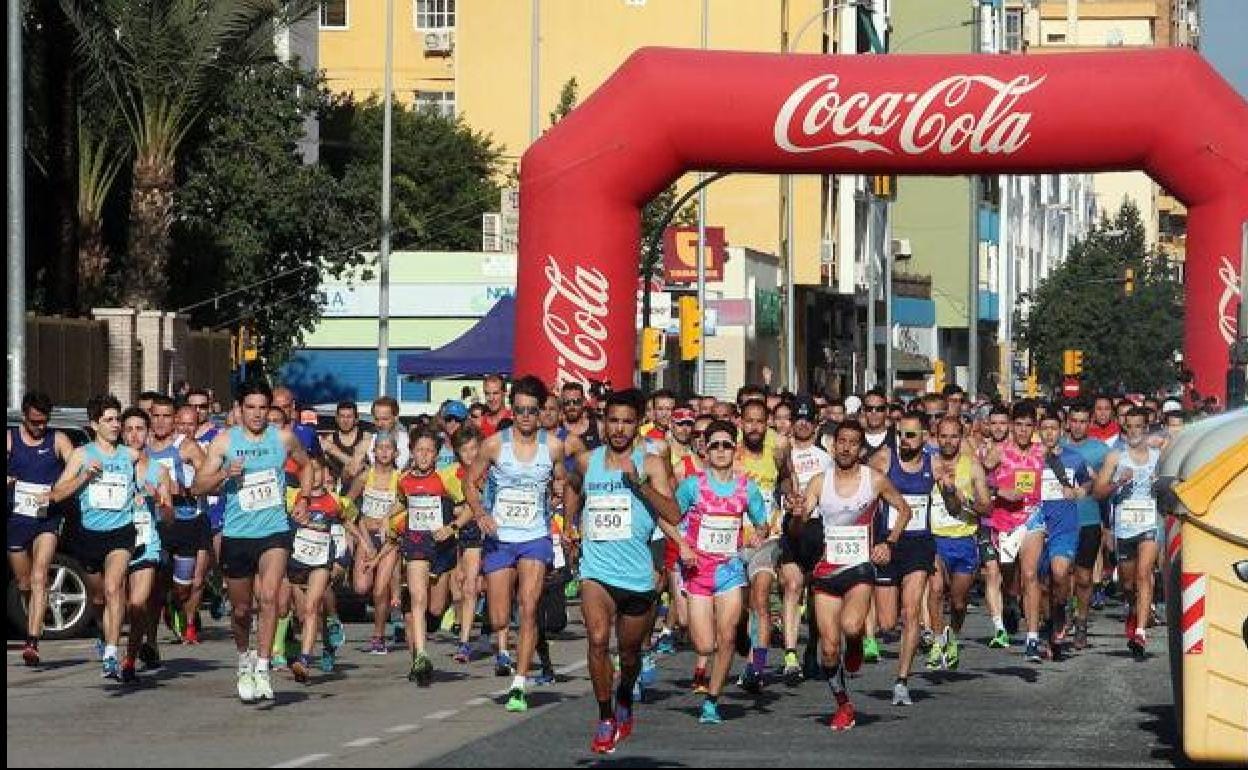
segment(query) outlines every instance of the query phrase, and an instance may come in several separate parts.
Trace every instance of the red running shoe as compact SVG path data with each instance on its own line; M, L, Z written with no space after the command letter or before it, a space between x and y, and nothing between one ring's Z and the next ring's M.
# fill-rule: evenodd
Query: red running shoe
M183 643L187 645L200 645L200 640L197 626L193 624L189 624L186 628L183 635Z
M614 719L599 720L591 745L591 752L598 754L606 754L613 753L616 747L617 724Z
M844 663L846 671L850 673L855 673L859 671L863 662L864 655L862 637L856 638L847 638L847 642L844 657Z
M23 647L22 657L26 666L35 666L39 664L40 658L37 643L28 640Z
M838 707L831 719L829 725L833 731L845 731L851 729L856 723L855 710L846 695L838 695L837 698Z
M616 727L615 742L617 744L627 738L632 734L634 727L634 717L632 709L617 708L615 718Z
M1128 612L1125 622L1125 634L1129 640L1134 637L1137 626L1136 617L1134 610Z

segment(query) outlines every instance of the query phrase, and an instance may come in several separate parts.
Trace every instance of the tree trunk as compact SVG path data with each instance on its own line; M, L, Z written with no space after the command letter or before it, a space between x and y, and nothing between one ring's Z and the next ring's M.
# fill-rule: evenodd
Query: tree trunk
M141 152L133 164L133 187L131 196L128 247L128 264L123 296L127 305L144 310L161 309L167 293L167 278L175 184L173 159L145 157Z
M57 0L41 0L38 9L45 27L44 54L48 124L49 179L53 210L51 214L53 238L48 256L51 267L48 284L50 291L50 305L58 311L74 314L79 310L78 281L78 229L77 194L78 190L77 103L77 87L73 57L73 42L76 36Z
M104 300L104 286L109 260L109 253L103 234L101 221L96 220L88 222L84 221L79 235L78 270L79 298L84 308L88 309Z

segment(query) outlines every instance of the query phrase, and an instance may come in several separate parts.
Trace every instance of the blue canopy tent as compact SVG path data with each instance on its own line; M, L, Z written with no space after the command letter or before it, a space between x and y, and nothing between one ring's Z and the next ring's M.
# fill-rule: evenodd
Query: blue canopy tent
M457 338L437 349L398 356L398 372L403 375L425 378L464 376L481 376L493 373L508 375L512 373L515 323L515 297L508 296L500 299L480 321Z

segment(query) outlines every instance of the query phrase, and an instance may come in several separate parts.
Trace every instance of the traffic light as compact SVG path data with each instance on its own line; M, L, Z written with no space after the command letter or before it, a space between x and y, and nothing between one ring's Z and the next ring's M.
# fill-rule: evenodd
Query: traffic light
M897 175L875 175L871 177L872 195L878 199L891 201L896 200L897 194Z
M235 368L243 364L253 363L258 360L258 338L250 327L244 325L239 327L239 333L234 339L237 345L236 352L234 358Z
M1124 296L1129 297L1133 295L1135 288L1135 271L1133 267L1126 267L1124 271L1123 288Z
M942 391L946 384L946 371L945 362L938 358L933 360L933 391L938 393Z
M1036 398L1039 394L1038 379L1037 374L1033 369L1029 374L1026 380L1026 385L1025 396L1028 398Z
M696 297L687 295L678 298L680 341L680 354L683 361L697 360L701 353L703 341L702 336L702 314Z
M1083 368L1083 351L1075 349L1068 349L1063 351L1063 374L1067 376L1078 376L1082 374Z
M654 327L647 327L642 329L640 364L641 372L652 373L658 370L662 356L663 331Z

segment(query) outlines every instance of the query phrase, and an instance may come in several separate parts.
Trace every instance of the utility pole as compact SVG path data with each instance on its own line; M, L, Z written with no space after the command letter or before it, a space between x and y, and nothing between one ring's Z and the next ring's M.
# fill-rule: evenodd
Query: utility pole
M23 3L11 0L7 3L8 53L7 60L8 94L7 144L8 150L8 286L8 409L19 410L25 387L25 284L24 195L24 146L22 44L22 13Z
M391 238L391 172L392 150L393 62L393 0L386 0L386 22L384 84L384 105L381 210L381 239L379 255L378 378L377 397L388 395L389 352L389 277Z
M706 294L706 191L704 185L699 188L698 199L698 230L697 259L697 299L699 311L705 320ZM696 364L695 389L699 397L705 393L706 346L704 337L699 349ZM701 46L703 50L707 49L709 36L709 0L702 0L701 33ZM705 173L699 173L699 185L705 180ZM645 290L649 291L648 285Z
M979 254L980 248L978 227L979 181L977 176L972 175L969 179L969 252L970 256L969 271L968 312L968 396L972 404L979 397L979 345L978 332L979 310ZM980 24L982 16L982 6L977 2L973 8L972 43L973 53L980 53Z
M540 121L539 117L540 103L540 34L541 4L540 0L532 0L531 5L530 75L530 142L536 142L540 135Z

